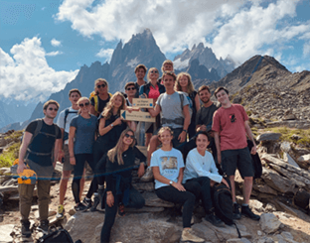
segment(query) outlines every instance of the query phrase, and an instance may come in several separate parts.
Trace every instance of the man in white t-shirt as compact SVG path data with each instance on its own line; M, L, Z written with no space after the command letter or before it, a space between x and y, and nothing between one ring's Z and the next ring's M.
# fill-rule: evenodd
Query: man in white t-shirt
M58 117L57 124L60 128L63 135L63 139L64 143L61 151L59 151L59 156L58 160L61 161L63 160L63 171L62 176L59 187L59 201L58 212L56 216L59 220L60 219L64 218L64 207L63 207L65 195L66 194L67 186L68 181L74 166L70 164L70 157L68 147L68 137L70 125L72 118L76 116L78 112L79 108L77 104L78 99L82 96L78 89L71 89L69 92L69 99L72 105L61 112ZM84 185L84 179L81 180L81 185Z

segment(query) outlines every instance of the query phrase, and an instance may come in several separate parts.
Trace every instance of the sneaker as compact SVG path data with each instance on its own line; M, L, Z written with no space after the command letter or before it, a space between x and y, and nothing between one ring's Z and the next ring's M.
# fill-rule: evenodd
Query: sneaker
M234 203L233 206L233 219L241 219L241 208L239 204L238 203Z
M154 176L152 170L151 166L150 168L149 166L146 170L145 174L141 177L140 181L145 182L149 182L154 180Z
M87 208L84 204L80 202L80 203L73 208L77 211L83 211L87 209Z
M90 199L86 197L84 197L83 202L83 203L86 207L86 209L88 209L92 207L92 203L91 199Z
M38 227L39 230L46 234L48 233L49 225L49 221L47 220L42 220L41 219L40 224Z
M208 222L209 222L215 226L218 227L223 227L225 226L222 220L217 217L214 213L210 213L206 215L203 219Z
M123 204L120 204L119 207L118 213L120 216L124 216L125 214L124 208L125 208Z
M260 220L260 216L253 213L247 204L247 206L242 205L242 207L241 211L243 215L250 218L251 219L258 221Z
M186 228L188 229L183 229L181 238L181 242L205 242L205 240L194 235L194 233L192 229L190 228Z
M100 202L100 198L99 193L94 193L94 202L91 208L90 209L91 212L93 212L97 210L98 209L96 209Z
M58 211L56 215L56 218L59 219L63 219L64 217L64 209L63 205L59 205L58 207Z
M29 238L31 236L30 223L28 220L23 220L25 221L21 221L21 233L23 237Z

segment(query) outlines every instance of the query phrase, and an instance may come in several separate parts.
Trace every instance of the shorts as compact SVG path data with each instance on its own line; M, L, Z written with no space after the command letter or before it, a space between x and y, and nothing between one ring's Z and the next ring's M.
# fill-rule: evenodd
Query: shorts
M63 166L63 171L73 171L74 169L74 165L71 165L70 162L70 158L69 149L67 144L64 144L63 151L64 151Z
M152 125L149 127L145 133L153 133L154 128L154 124L150 124Z
M253 177L254 175L252 160L248 147L247 147L243 149L231 150L227 150L221 151L221 157L222 161L221 163L223 171L227 176L235 175L235 172L238 167L238 169L242 177Z

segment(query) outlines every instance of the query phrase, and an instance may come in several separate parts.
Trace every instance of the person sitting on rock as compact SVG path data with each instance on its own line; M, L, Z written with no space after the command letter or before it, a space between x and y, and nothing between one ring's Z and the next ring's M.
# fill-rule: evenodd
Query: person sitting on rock
M191 220L195 202L195 195L185 189L181 183L183 178L184 164L182 154L179 150L172 148L173 131L168 127L163 127L159 130L158 135L159 139L162 143L162 147L154 152L151 159L151 168L152 168L155 180L155 192L158 197L163 200L184 205L183 206L183 229L181 239L181 241L198 242L204 242L204 239L197 237L194 233L191 228Z
M253 178L254 172L250 152L247 146L246 134L253 143L253 146L251 150L251 154L256 154L256 146L248 121L248 116L243 106L238 104L232 104L229 99L229 93L227 89L223 87L218 87L214 93L215 96L222 106L214 113L212 129L214 131L214 135L217 152L218 163L222 165L223 172L229 177L231 187L234 215L234 219L240 219L242 214L254 220L259 220L260 216L253 213L249 207L250 197L253 185ZM237 204L235 192L235 184L234 180L235 176L235 171L237 168L244 179L243 191L244 201L240 213L240 205Z
M105 155L106 163L106 185L105 218L101 233L101 238L100 242L109 242L111 229L113 226L118 206L119 208L119 214L124 216L124 207L135 208L139 209L145 205L145 201L141 194L137 190L133 188L131 183L132 179L131 173L135 165L136 151L134 146L135 142L134 131L128 128L122 132L115 147L108 151L107 155ZM140 167L144 167L144 163L140 163ZM137 151L140 153L139 157L144 156L141 152Z
M214 186L215 182L220 183L224 183L229 189L229 186L225 179L220 175L218 173L212 154L206 150L209 143L209 136L206 131L202 131L197 135L196 139L196 143L197 147L191 150L188 155L186 161L186 166L183 179L184 188L188 191L192 192L196 197L196 199L202 199L202 204L206 212L205 220L211 223L216 226L223 226L223 222L214 214L214 208L213 208L210 190L210 186Z

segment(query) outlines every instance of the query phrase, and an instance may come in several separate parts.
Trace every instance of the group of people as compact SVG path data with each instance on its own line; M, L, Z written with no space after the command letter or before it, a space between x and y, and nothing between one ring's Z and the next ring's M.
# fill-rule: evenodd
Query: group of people
M231 189L233 203L234 219L241 219L241 214L258 221L260 217L252 212L248 205L252 189L253 179L253 170L250 153L256 154L256 146L248 122L248 117L243 106L229 102L229 91L222 86L215 90L214 95L221 105L217 107L211 100L210 88L204 84L196 92L189 74L183 72L175 75L172 61L166 60L162 66L162 76L159 78L159 72L154 66L148 70L142 63L134 69L138 81L126 83L124 92L109 93L107 80L100 78L96 80L94 90L89 97L83 97L78 89L69 90L69 99L72 105L60 112L56 126L53 122L60 105L52 99L43 105L44 119L32 121L26 128L20 150L19 158L18 173L29 167L37 173L38 198L40 219L40 228L46 232L48 228L48 208L51 176L57 159L63 162L63 172L60 184L59 195L58 218L64 218L64 201L69 178L73 171L72 190L75 202L75 211L95 211L98 206L105 207L105 218L101 233L101 242L109 242L110 234L117 211L120 215L124 215L124 207L142 208L145 204L144 197L131 186L131 173L134 168L138 168L138 175L142 181L155 180L155 193L161 199L182 205L183 224L182 241L203 242L191 229L191 220L195 202L200 200L206 212L205 220L217 226L222 226L223 222L214 213L211 190L214 183L222 183ZM127 121L121 118L120 110L132 110L133 98L153 98L154 108L147 109L151 116L156 118L156 122L145 127L145 144L148 148L146 156L137 149L135 135L140 124L134 121ZM31 235L29 217L34 185L19 184L22 235ZM236 202L234 175L237 167L244 179L243 193L245 202L241 206ZM82 201L86 161L95 174L86 195ZM250 152L247 147L247 136L254 144ZM220 165L227 180L218 172L217 165ZM41 123L40 131L36 128ZM146 73L148 82L144 80ZM207 148L211 149L212 153L208 152ZM139 165L135 164L138 159Z

